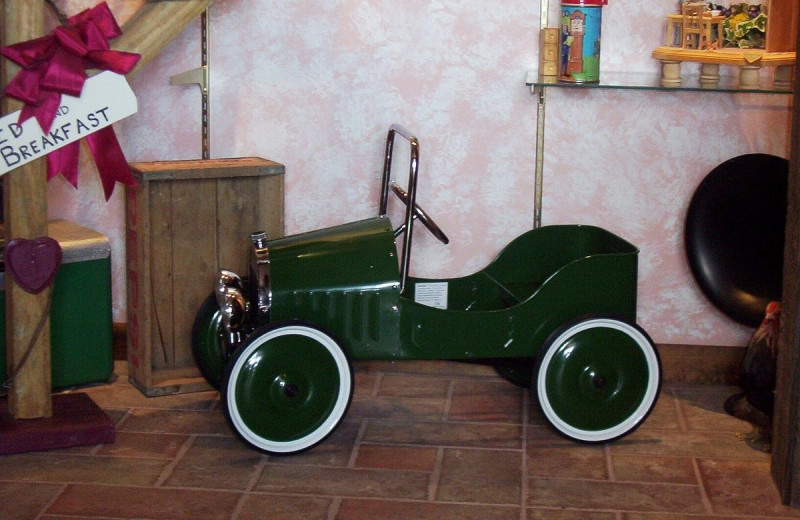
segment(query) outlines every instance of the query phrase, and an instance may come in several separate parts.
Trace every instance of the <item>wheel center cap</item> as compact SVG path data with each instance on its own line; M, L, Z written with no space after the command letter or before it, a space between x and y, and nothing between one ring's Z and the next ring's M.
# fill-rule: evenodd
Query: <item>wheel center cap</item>
M284 395L289 398L293 398L297 396L299 392L299 388L296 384L292 383L283 382L281 385Z
M274 378L270 392L272 402L283 406L292 407L302 406L308 395L308 389L304 382L288 374L282 374Z

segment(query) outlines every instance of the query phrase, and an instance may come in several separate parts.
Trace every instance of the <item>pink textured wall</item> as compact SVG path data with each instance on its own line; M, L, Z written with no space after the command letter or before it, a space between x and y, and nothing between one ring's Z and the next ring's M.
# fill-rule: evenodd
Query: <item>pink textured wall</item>
M285 2L274 0L218 0L211 9L211 157L261 156L286 164L286 221L289 234L374 215L384 136L390 122L404 123L421 141L421 203L451 238L450 246L442 246L421 229L416 235L414 273L424 276L456 277L484 266L511 238L533 226L536 100L524 84L527 71L537 67L539 4L527 1L483 2L316 0ZM688 271L682 248L683 216L694 188L714 166L738 154L760 152L787 157L790 96L705 93L548 89L547 98L543 224L584 223L605 226L641 247L639 321L658 343L743 345L750 333L715 310L698 291ZM198 87L169 85L169 76L199 66L199 20L131 81L139 101L139 113L115 125L129 161L186 159L200 157ZM68 218L106 233L112 242L115 321L124 321L124 199L121 185L107 205L90 159L84 159L79 192L59 178L49 184L50 216ZM658 71L649 53L664 39L663 16L673 8L672 2L613 0L603 11L602 70ZM143 1L108 1L122 23ZM60 5L71 14L97 3L93 0L63 0ZM556 21L558 3L552 1L549 20Z

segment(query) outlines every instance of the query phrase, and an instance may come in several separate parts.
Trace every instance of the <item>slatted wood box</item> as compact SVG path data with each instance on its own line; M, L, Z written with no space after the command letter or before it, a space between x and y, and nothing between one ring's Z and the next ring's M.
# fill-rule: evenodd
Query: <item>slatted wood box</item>
M147 397L209 389L193 359L191 348L191 333L195 315L203 301L213 290L216 273L223 268L247 275L251 231L265 230L271 238L283 237L284 225L283 165L263 158L237 158L200 160L131 163L137 186L128 189L126 209L127 229L127 329L129 378Z

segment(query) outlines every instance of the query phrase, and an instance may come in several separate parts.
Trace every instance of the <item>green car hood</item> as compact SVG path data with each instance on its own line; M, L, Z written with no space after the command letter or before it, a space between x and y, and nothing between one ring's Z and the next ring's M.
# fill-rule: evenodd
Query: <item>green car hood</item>
M272 300L270 322L283 322L298 318L319 324L335 336L349 352L357 349L363 356L371 353L392 351L397 348L398 337L400 285L397 255L391 223L385 216L369 219L274 240L269 243Z

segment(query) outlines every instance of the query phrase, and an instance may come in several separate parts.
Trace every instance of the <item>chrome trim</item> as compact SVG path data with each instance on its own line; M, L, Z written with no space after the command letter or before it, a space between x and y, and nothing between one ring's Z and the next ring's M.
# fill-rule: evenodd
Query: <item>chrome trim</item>
M234 287L243 290L243 283L238 274L228 270L223 269L219 271L215 292L216 300L219 307L223 307L225 300L224 295L226 287Z
M414 208L414 213L413 218L417 219L440 241L445 245L449 243L449 239L446 235L435 223L432 218L425 212L421 206L417 205ZM396 194L403 204L408 204L408 195L400 185L393 181L391 181L391 191ZM396 230L396 237L398 233Z
M226 334L226 340L230 348L235 348L242 340L242 330L247 314L249 305L245 296L241 278L234 272L226 270L220 270L215 290L215 297L220 311L223 327Z
M380 202L379 207L379 216L385 215L387 211L393 148L395 134L398 134L409 141L410 149L409 175L405 222L401 227L406 231L404 235L400 272L401 291L405 288L409 274L410 258L412 239L413 221L415 217L415 209L417 190L417 180L419 156L419 141L406 128L398 124L391 124L387 136L383 170Z
M252 243L250 268L251 274L251 281L252 299L254 306L253 310L256 314L256 319L258 324L266 321L271 305L272 297L270 281L270 263L269 250L267 244L267 234L263 231L251 233L250 238Z

